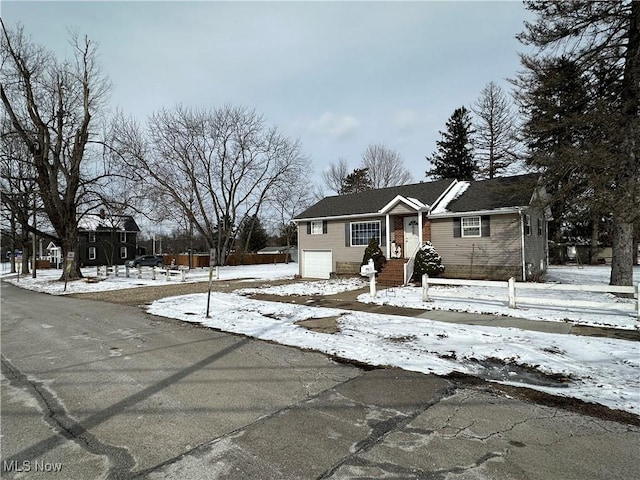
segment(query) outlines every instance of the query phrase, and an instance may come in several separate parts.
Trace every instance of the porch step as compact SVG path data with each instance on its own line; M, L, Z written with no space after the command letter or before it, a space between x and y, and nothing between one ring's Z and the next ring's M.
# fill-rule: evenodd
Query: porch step
M388 259L383 268L381 273L378 275L377 280L379 286L386 287L400 286L404 284L404 266L407 260L403 259Z

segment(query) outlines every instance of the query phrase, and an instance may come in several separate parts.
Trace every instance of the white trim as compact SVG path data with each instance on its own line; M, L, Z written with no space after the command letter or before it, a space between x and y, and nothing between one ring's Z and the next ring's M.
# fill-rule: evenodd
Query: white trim
M448 195L450 191L458 182L457 180L453 180L453 181L443 192L434 202L433 205L426 211L430 214L432 210L436 209L441 201Z
M437 214L430 213L429 218L437 219L442 218L448 218L466 216L475 216L498 215L520 213L522 210L522 208L529 208L527 207L507 207L507 208L488 210L467 211L439 213Z
M389 210L394 207L399 203L403 203L417 211L429 206L424 204L418 200L414 198L409 198L401 195L397 195L397 196L380 209L378 212L384 214Z
M482 217L478 215L471 215L469 216L462 216L460 222L461 234L461 238L478 238L482 236ZM478 234L472 234L474 235L469 234L465 235L465 228L464 221L469 219L477 219L478 221L477 228L475 225L471 226L467 226L467 229L473 229L478 228Z
M313 235L322 235L324 231L324 224L322 220L314 220L309 222L310 224L310 234ZM319 223L320 227L319 232L314 232L314 225L318 225Z
M349 222L349 247L360 247L368 245L369 239L366 240L366 243L362 244L354 245L353 242L353 232L352 228L354 223L362 224L365 223L378 223L378 233L380 238L382 235L381 220L368 220L363 221ZM381 238L377 240L380 242Z
M383 216L378 212L370 212L372 213L346 215L330 216L312 217L293 219L294 223L304 222L308 222L316 220L343 220L364 218L379 217Z

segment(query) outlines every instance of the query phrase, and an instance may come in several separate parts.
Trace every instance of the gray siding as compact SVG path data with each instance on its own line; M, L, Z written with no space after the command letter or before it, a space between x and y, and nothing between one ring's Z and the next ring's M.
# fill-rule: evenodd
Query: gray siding
M304 250L332 250L332 271L339 273L348 273L345 271L338 271L335 264L348 264L358 268L363 258L366 246L351 247L346 245L345 232L345 225L352 222L371 221L380 220L382 229L385 229L385 217L377 217L364 219L360 218L351 220L336 220L327 222L327 234L308 234L307 226L307 222L300 222L298 229L298 246L300 253ZM385 240L383 239L380 245L386 256ZM302 264L299 266L301 275Z
M431 219L431 234L432 242L440 255L445 269L444 276L466 276L470 278L501 278L506 275L521 278L522 265L520 233L520 222L518 214L490 215L490 237L454 237L454 225L453 218Z

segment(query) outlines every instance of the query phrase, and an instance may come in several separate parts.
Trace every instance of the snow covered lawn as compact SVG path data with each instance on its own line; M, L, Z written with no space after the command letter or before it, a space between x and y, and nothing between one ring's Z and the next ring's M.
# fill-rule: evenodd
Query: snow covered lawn
M360 302L398 306L428 310L444 310L502 315L527 319L566 322L577 324L626 329L638 329L636 300L618 297L608 293L569 291L547 291L527 289L526 283L517 283L517 309L508 308L508 293L505 281L504 288L472 286L447 286L437 285L429 287L429 296L432 302L422 302L422 287L405 287L383 290L373 299L368 293L358 296ZM596 284L605 285L609 284L610 266L559 267L551 266L546 278L547 283L592 285ZM640 281L640 268L634 267L634 285Z

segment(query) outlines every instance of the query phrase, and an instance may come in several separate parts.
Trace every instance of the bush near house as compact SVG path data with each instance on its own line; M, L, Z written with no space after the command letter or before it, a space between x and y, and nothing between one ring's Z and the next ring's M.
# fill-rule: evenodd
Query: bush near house
M369 242L367 247L365 249L363 259L361 265L365 265L368 264L369 259L373 259L375 269L379 274L386 263L386 259L376 239L372 237Z
M414 269L414 277L417 281L421 281L422 275L426 273L427 275L435 277L444 272L445 267L442 263L442 259L431 242L425 242L418 251L415 256Z

